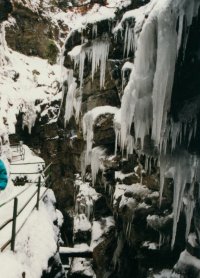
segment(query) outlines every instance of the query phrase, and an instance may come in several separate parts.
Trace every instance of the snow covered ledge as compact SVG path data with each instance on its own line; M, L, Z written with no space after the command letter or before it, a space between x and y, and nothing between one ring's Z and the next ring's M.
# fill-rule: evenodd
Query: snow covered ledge
M24 277L29 278L36 278L41 277L44 270L47 270L48 266L48 260L56 254L57 250L57 244L59 240L59 228L62 224L62 216L60 212L55 209L55 198L53 192L49 190L40 205L40 211L35 210L30 216L28 220L16 238L16 249L15 253L8 250L0 254L0 277L13 278L20 278ZM53 224L57 222L57 226Z

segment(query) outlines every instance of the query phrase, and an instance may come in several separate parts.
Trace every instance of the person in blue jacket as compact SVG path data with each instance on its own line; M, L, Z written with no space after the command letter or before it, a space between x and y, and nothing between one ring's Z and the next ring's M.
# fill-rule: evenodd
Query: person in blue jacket
M4 190L6 188L8 181L8 175L6 167L3 161L0 159L0 190Z

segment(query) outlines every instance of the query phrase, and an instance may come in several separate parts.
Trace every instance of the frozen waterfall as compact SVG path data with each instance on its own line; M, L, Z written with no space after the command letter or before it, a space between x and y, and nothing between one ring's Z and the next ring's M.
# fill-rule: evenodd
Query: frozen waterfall
M146 136L150 137L155 146L161 153L159 158L160 164L161 187L160 192L160 202L162 198L165 177L171 176L174 182L174 189L173 212L174 219L172 240L171 245L174 246L178 221L183 207L186 214L186 238L189 233L194 206L193 193L194 182L199 180L197 173L199 170L199 158L191 155L184 151L177 150L183 139L190 145L191 137L195 138L197 126L196 114L190 119L179 119L180 121L176 123L169 117L176 62L181 46L186 50L189 29L200 5L200 1L178 0L165 0L161 1L153 0L148 4L140 9L138 9L139 13L135 10L124 15L116 31L124 26L124 54L128 54L135 49L135 55L132 69L128 84L125 88L121 108L121 118L119 115L115 122L116 143L115 150L116 152L118 142L120 141L122 152L125 148L128 154L132 152L134 142L131 150L128 138L132 138L133 142L139 139L141 143L141 152L144 148L144 140ZM135 20L135 25L134 30L128 25L131 17ZM190 190L186 193L186 184L190 184ZM134 126L134 139L131 135L131 130ZM167 154L168 148L173 154ZM137 35L140 26L139 36Z

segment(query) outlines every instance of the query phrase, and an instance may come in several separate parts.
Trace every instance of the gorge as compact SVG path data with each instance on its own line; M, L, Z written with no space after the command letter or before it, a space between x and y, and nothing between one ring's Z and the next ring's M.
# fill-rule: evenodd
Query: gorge
M200 69L200 33L199 0L100 0L65 1L61 0L16 0L8 1L0 0L0 88L1 100L0 104L1 136L8 134L11 143L22 140L48 163L53 162L52 172L53 188L57 202L57 208L63 213L64 223L61 229L63 244L81 251L92 251L92 258L74 258L70 260L69 269L66 277L79 278L83 277L112 278L149 277L178 277L191 278L200 277L200 209L199 197L200 167L199 148L200 104L199 97L200 83L198 73Z

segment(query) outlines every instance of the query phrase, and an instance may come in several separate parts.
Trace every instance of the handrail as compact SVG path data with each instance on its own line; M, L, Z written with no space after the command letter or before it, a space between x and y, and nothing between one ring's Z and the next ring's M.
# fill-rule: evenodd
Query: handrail
M17 215L18 217L21 213L26 207L36 194L38 192L38 188L31 196L28 200L22 207L18 212Z
M43 171L44 174L53 164L52 161Z
M26 188L22 191L5 202L1 204L0 203L0 208L8 203L13 200L14 200L14 198L19 196L24 192L30 188L32 186L30 186ZM52 166L50 165L53 165L53 163L51 163L41 172L42 173L38 172L35 174L40 174L42 176L47 170L48 169ZM33 183L33 184L37 182L35 181L39 178L38 177L32 182L29 183ZM22 174L20 173L15 173L18 174ZM28 174L30 173L25 173Z
M10 239L0 247L1 252L6 249L7 246L11 244L11 250L14 251L15 245L15 239L17 235L24 225L35 208L39 209L39 203L42 198L43 198L47 191L50 187L51 183L46 184L47 180L50 179L51 175L49 172L45 178L45 173L49 170L52 164L51 162L41 173L37 172L39 174L39 179L37 183L38 185L37 189L34 192L23 205L18 212L18 209L17 211L18 201L18 197L33 186L33 185L30 186L26 188L19 193L2 204L1 203L0 208L7 204L13 200L14 200L13 217L7 220L0 226L0 230L1 230L7 226L8 224L12 222L12 235ZM17 217L21 214L31 201L34 197L37 193L37 199L36 203L17 231L16 230L16 223ZM47 185L46 188L41 196L40 195L40 187L43 185ZM41 176L45 180L41 181Z
M40 174L40 170L39 172L29 172L31 173L27 172L25 173L19 172L12 172L9 174L14 175L18 175L16 174L23 175L29 175Z
M33 185L30 186L26 188L16 195L9 199L5 202L1 204L0 203L0 208L7 204L13 200L14 200L14 198L19 196L23 193L29 189L31 189L29 188Z
M45 162L43 161L39 161L41 162L34 162L20 163L14 163L12 164L11 162L11 166L16 165L14 166L23 165L30 165L41 164L45 164Z

